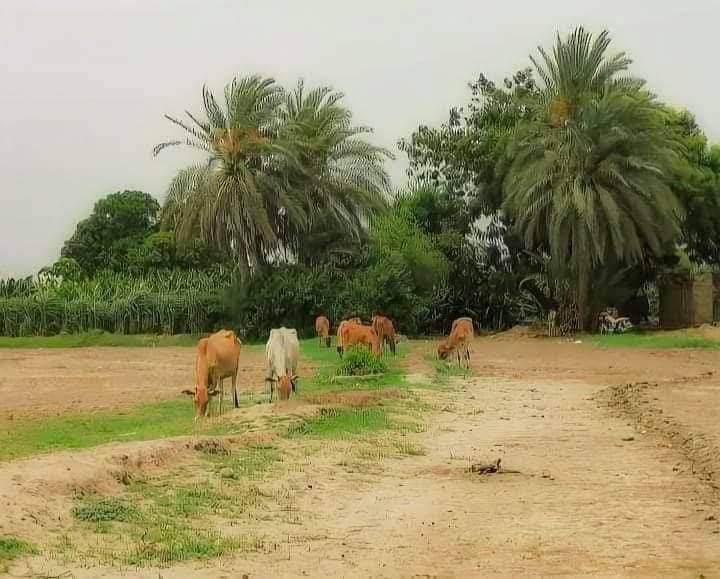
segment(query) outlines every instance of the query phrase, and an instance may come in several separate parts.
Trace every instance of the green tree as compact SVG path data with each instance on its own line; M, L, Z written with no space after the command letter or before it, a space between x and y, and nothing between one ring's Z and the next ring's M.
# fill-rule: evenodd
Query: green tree
M419 182L442 188L451 196L465 202L472 217L485 216L494 218L495 223L499 224L503 195L502 184L507 167L506 152L513 130L518 122L528 117L531 111L526 102L537 96L538 90L531 69L524 69L505 79L502 86L498 86L481 73L477 80L469 84L471 95L470 101L465 107L451 107L448 121L437 128L421 125L408 140L399 141L399 148L408 155L410 164L409 176ZM470 221L468 221L464 232L468 233Z
M682 239L689 257L696 262L720 266L720 146L710 144L691 113L684 111L680 112L669 110L668 115L670 126L683 144L682 157L677 164L671 186L686 211L682 226Z
M630 61L624 54L608 55L610 37L606 31L594 38L581 27L564 39L559 37L551 54L539 48L540 60L532 59L536 74L542 81L540 96L533 105L534 112L518 126L510 152L512 163L504 184L505 192L504 208L513 219L528 249L548 251L557 270L566 270L572 278L581 319L586 326L590 320L588 302L593 271L611 257L622 266L634 265L649 256L661 256L678 237L680 208L668 184L668 169L676 160L674 139L667 127L664 111L638 80L625 75Z
M355 233L367 215L382 206L382 193L390 184L381 162L390 154L360 139L369 130L351 125L351 113L339 103L343 95L325 87L305 92L302 83L288 95L273 79L250 76L235 79L226 86L224 107L220 105L210 90L203 87L204 116L200 118L188 112L188 122L166 117L186 132L185 139L160 144L155 149L156 154L168 146L186 145L208 154L208 162L181 170L171 184L165 205L164 221L183 239L198 236L219 249L233 254L245 278L253 268L264 265L269 257L298 250L304 234L312 227L313 220L322 214L346 225L351 233Z
M97 201L90 216L78 223L75 233L65 243L61 251L61 257L74 259L86 275L91 275L100 269L111 268L121 269L126 265L128 253L142 244L146 236L158 230L160 205L150 194L139 191L126 191L111 194Z

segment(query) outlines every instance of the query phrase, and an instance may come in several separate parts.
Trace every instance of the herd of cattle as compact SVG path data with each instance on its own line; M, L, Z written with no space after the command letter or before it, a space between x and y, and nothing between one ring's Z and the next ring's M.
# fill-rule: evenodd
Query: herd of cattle
M198 342L195 366L195 389L182 391L193 396L196 412L196 418L208 415L210 396L219 395L220 413L224 398L224 380L231 378L234 406L239 407L237 388L241 342L233 331L221 330ZM270 402L276 389L279 400L287 400L298 388L299 342L296 330L283 327L271 330L266 346L266 371L265 380L269 387ZM391 320L384 316L373 316L370 324L363 324L360 318L352 318L341 321L336 331L336 349L341 358L350 347L366 347L376 355L381 355L386 349L395 354L399 337ZM449 337L438 344L437 352L440 359L445 360L455 353L459 365L470 366L470 344L474 337L473 321L469 318L460 318L454 321ZM331 348L330 320L324 316L318 316L315 323L315 329L321 345Z

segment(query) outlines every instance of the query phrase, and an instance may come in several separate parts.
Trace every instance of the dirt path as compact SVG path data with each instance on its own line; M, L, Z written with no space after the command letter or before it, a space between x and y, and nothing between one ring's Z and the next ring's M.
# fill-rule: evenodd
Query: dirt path
M645 440L625 424L601 413L585 387L476 380L456 396L453 411L440 414L421 438L428 451L426 456L393 463L379 480L366 482L362 488L349 489L342 483L316 481L322 492L307 497L298 505L314 514L313 535L330 537L293 550L288 561L251 560L244 565L252 575L366 576L435 575L465 577L470 576L534 574L684 576L712 576L720 567L720 539L717 522L705 520L714 513L702 502L703 489L694 478L675 474L676 455ZM523 473L481 477L464 472L470 461L502 456L506 467ZM636 440L623 443L622 438L632 436Z

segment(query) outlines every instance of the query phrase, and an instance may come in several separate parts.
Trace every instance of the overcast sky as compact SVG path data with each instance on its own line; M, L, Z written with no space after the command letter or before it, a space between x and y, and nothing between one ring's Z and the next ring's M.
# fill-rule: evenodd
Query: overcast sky
M343 91L358 123L374 126L376 142L394 148L398 138L409 135L417 123L435 124L444 120L450 106L467 101L466 83L482 72L497 80L526 65L537 44L550 45L556 31L566 32L579 23L595 31L610 29L616 50L626 50L634 60L634 68L666 102L692 109L711 138L720 140L720 77L717 73L717 26L720 21L720 0L647 1L615 0L416 1L270 0L0 0L0 275L30 273L57 259L61 244L100 196L121 189L142 189L162 199L169 178L192 157L174 149L152 159L153 144L177 135L162 114L201 110L200 90L204 82L218 91L235 74L262 73L290 86L303 76L307 84L328 83ZM390 168L396 186L404 181L405 161L400 155Z

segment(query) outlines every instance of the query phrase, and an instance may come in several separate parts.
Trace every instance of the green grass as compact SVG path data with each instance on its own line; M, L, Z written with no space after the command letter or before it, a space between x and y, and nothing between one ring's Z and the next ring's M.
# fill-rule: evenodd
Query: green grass
M81 521L98 523L118 521L119 522L128 522L138 517L138 510L132 505L128 504L126 500L116 497L92 497L84 500L73 508L72 513L75 518Z
M207 457L208 461L215 465L217 473L229 468L233 472L230 478L237 479L248 479L257 480L262 479L265 474L274 463L281 461L281 456L277 448L269 446L264 447L249 447L227 455L213 455Z
M25 423L8 422L2 425L0 432L0 461L15 459L36 454L62 450L87 448L114 441L140 441L192 434L198 429L209 428L208 432L222 431L222 424L209 426L202 422L193 422L193 408L189 398L185 398L136 407L123 413L100 412L91 414L61 416Z
M639 333L633 333L613 335L595 336L591 337L591 343L602 348L632 348L655 349L704 349L715 350L720 349L720 341L702 337L676 333L666 334L658 332L645 334Z
M291 438L301 436L336 439L340 439L385 430L391 428L392 424L385 410L378 408L363 408L351 409L321 408L318 416L307 420L291 428L288 434Z
M0 572L5 572L7 569L5 564L13 560L26 555L31 555L37 553L36 548L24 541L13 537L4 537L0 536Z
M0 337L0 348L71 348L94 347L191 347L197 344L199 337L190 335L129 335L99 332L48 336L10 337Z

